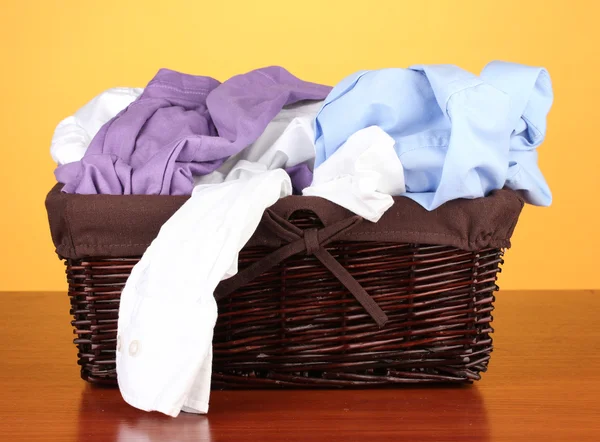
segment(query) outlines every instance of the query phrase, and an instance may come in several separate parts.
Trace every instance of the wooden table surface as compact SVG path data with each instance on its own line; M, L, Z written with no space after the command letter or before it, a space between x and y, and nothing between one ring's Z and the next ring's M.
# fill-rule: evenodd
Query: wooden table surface
M277 441L335 440L368 442L382 440L433 441L600 441L600 292L500 292L497 297L494 325L495 348L488 372L478 384L457 388L403 388L382 390L326 391L216 391L212 393L210 413L206 416L182 414L176 419L135 409L123 402L117 389L91 387L79 378L66 294L60 293L0 293L0 440L89 441Z

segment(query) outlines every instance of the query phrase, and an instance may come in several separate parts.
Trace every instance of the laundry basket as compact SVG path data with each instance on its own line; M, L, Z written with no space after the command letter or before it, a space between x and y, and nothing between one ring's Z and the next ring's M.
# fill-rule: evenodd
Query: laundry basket
M397 384L464 383L480 379L480 373L486 370L492 349L492 312L498 272L524 202L514 191L499 190L484 198L451 201L430 213L408 198L399 197L378 223L367 222L338 206L320 198L295 196L284 198L266 211L258 228L239 256L239 274L221 283L216 292L219 314L214 336L213 388L365 387ZM76 195L62 193L58 184L48 195L46 202L53 240L59 257L65 260L73 326L82 378L93 383L116 384L115 354L119 298L129 274L162 225L189 197L177 196L142 196Z

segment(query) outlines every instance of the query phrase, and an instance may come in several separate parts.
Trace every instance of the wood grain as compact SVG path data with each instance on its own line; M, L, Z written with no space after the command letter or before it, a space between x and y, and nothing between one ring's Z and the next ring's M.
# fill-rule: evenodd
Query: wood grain
M215 391L211 398L211 410L208 416L182 415L175 419L136 410L123 402L117 389L93 388L79 378L66 295L62 293L0 293L3 308L0 315L0 440L92 441L306 441L377 441L381 440L438 441L563 441L600 441L600 293L589 292L500 292L497 298L494 325L495 348L488 373L483 374L482 381L471 386L455 388L406 388L374 390L286 391Z

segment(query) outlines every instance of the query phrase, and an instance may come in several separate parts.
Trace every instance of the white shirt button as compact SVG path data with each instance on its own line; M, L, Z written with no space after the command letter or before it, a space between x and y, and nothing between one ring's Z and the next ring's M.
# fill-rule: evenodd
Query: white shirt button
M139 341L135 340L131 342L129 348L129 353L131 356L135 356L139 351L140 349L140 345Z
M121 350L121 337L119 336L117 336L117 341L116 348L117 352L120 352Z

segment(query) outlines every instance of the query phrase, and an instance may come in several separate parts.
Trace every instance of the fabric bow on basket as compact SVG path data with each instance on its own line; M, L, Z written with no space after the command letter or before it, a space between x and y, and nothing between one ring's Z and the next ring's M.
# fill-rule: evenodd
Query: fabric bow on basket
M220 284L215 293L217 301L222 299L282 262L292 256L304 252L308 255L313 255L340 281L357 300L380 328L386 324L388 317L373 299L353 277L324 247L330 243L338 237L358 225L363 219L359 216L353 216L320 229L314 228L303 230L294 225L271 210L266 210L262 220L263 225L268 226L271 231L287 243Z

